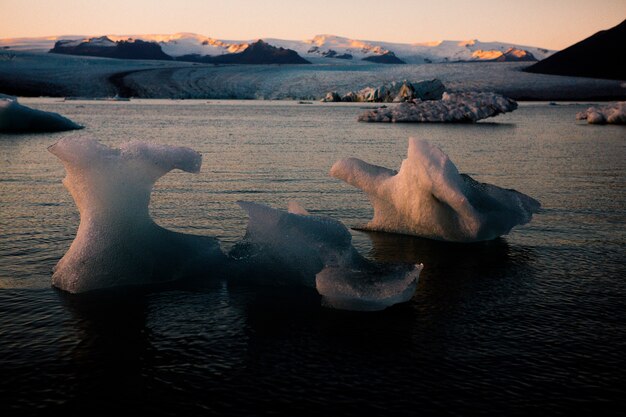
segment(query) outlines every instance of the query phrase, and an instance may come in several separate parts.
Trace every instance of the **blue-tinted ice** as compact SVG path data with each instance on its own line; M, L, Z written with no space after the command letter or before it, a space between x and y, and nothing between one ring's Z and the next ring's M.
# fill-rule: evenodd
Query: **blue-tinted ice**
M83 127L56 113L43 111L30 108L19 104L15 98L10 96L0 95L0 132L8 132L12 133L23 132L53 132L80 129Z

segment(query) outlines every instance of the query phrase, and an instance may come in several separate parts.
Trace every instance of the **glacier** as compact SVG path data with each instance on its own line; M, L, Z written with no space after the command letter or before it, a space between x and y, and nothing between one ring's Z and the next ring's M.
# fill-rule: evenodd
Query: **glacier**
M626 101L614 103L598 108L594 106L590 107L586 110L577 114L576 117L577 120L586 120L590 124L626 124Z
M444 92L441 100L412 100L394 106L369 110L359 116L357 120L365 122L441 122L460 123L473 122L507 112L511 112L517 108L517 103L511 99L495 93L468 92L464 93L450 93Z
M528 223L541 206L538 201L517 191L479 182L467 175L459 173L458 169L442 150L424 140L409 138L408 155L398 171L370 164L356 158L350 158L337 161L330 170L330 175L363 190L368 196L374 208L374 218L362 228L368 230L413 235L438 240L457 242L472 242L490 240L508 233L514 226Z
M322 298L323 305L338 309L369 311L381 310L395 304L410 300L414 294L422 264L384 264L371 261L361 256L351 244L352 238L350 232L341 222L325 216L312 215L295 203L291 203L287 212L252 202L238 202L240 206L248 213L249 221L244 239L234 247L230 254L243 269L239 272L242 278L249 282L278 285L315 287Z
M199 172L202 156L189 148L168 146L132 141L121 145L119 149L112 149L88 137L68 137L57 142L48 148L64 165L67 174L63 181L77 205L80 215L80 222L76 236L69 249L54 268L52 279L54 286L73 294L112 287L151 284L176 280L200 271L205 275L222 266L226 258L215 238L177 233L158 226L150 217L148 207L152 188L157 179L174 169L195 173Z
M620 81L534 74L522 71L528 63L520 62L449 63L418 65L383 65L370 63L346 64L344 60L326 60L324 64L302 66L292 65L234 65L220 66L168 61L125 60L15 51L15 59L2 60L2 55L8 53L0 49L0 92L23 96L86 97L112 97L118 94L123 97L189 99L212 99L319 100L329 91L358 91L366 87L386 85L399 80L427 80L437 78L445 85L448 92L489 91L522 100L622 100L626 90Z
M0 94L0 132L14 133L35 132L53 132L82 129L82 127L74 122L56 113L43 111L35 109L19 104L16 98L6 95Z

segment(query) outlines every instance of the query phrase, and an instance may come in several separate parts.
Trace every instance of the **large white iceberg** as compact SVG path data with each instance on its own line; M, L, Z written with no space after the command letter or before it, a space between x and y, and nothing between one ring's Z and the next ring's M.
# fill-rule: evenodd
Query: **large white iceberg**
M590 124L626 124L626 101L614 103L599 108L594 106L590 107L586 110L577 114L576 117L577 120L586 120Z
M531 197L511 189L505 189L489 184L477 182L468 175L459 173L455 165L442 150L424 140L409 138L408 156L398 172L353 158L344 159L337 162L331 168L330 175L361 189L370 197L374 210L374 217L363 229L406 234L447 241L468 242L489 240L508 233L515 226L530 222L533 213L538 211L540 203Z
M352 245L350 232L342 223L327 217L308 214L303 208L292 204L288 212L249 202L238 202L248 212L249 220L245 238L231 251L231 255L243 270L242 274L248 281L272 284L315 287L326 305L334 308L354 310L380 310L395 304L410 300L414 294L422 265L376 263L363 258Z
M11 98L3 95L0 99L0 132L9 132L13 133L26 132L52 132L81 129L81 126L66 118L56 113L43 111L30 108L19 104L15 98Z
M49 151L62 161L67 174L63 182L73 197L80 213L80 224L75 238L67 252L55 267L52 279L56 287L74 293L119 286L147 284L175 280L199 271L206 275L221 264L225 258L216 239L173 232L159 226L150 218L148 207L152 188L157 179L174 169L197 173L201 165L201 155L189 148L168 146L132 141L124 144L118 149L109 148L90 138L77 137L63 139L49 147Z
M418 100L410 101L394 106L369 110L358 117L358 121L367 122L445 122L460 123L473 122L507 112L511 112L517 108L517 103L513 100L498 94L492 93L471 92L463 93L449 93L445 92L441 100L432 100L422 101Z

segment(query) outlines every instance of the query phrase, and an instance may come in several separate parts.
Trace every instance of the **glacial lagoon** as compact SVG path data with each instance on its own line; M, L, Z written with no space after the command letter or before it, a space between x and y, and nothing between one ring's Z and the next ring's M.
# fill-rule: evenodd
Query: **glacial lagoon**
M593 126L574 119L588 104L523 102L515 112L473 124L368 124L355 121L372 104L301 104L289 101L141 100L118 102L25 98L19 102L37 109L57 112L86 127L80 131L49 134L0 135L0 365L3 414L97 413L102 414L142 411L157 415L302 413L358 415L366 404L373 414L415 415L421 412L456 414L500 413L505 414L596 412L605 404L621 402L626 338L626 187L626 132L622 126ZM313 214L328 215L355 229L370 221L373 211L365 193L329 176L333 162L351 156L382 166L395 167L406 157L407 137L423 138L442 149L462 172L480 181L518 190L540 201L543 206L531 222L494 241L469 244L452 244L405 236L351 230L353 246L373 261L424 263L413 300L377 313L347 312L325 308L316 291L231 282L227 271L207 275L205 284L167 287L156 290L126 289L98 294L70 295L51 287L52 268L69 248L78 227L78 210L63 184L64 168L46 148L64 137L87 135L113 147L131 139L190 147L204 155L199 174L175 171L158 180L151 198L150 215L159 225L175 231L216 237L226 251L244 236L248 216L236 203L245 200L284 209L293 200Z

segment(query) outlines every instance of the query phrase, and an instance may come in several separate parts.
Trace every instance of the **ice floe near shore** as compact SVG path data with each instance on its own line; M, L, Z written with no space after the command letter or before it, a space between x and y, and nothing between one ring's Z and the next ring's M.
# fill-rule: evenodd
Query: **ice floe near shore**
M19 104L15 97L4 95L0 95L0 132L18 133L23 132L52 132L81 129L81 126L66 118L56 113L43 111L30 108Z
M626 124L626 102L619 102L600 107L590 107L586 110L577 114L576 117L577 120L586 120L590 124Z
M507 112L511 112L517 108L517 103L513 100L496 93L468 92L466 93L443 93L442 100L430 100L426 101L416 100L406 102L392 107L369 110L358 117L358 121L366 122L447 122L456 123L473 122Z
M159 145L141 142L128 142L116 149L109 148L91 138L63 138L48 149L63 162L67 174L63 182L73 197L79 210L81 219L77 234L68 251L55 267L52 279L53 285L68 292L77 293L118 286L141 285L175 280L195 271L201 271L206 274L223 263L226 258L222 252L216 239L173 232L159 226L150 218L148 207L152 188L157 179L174 169L197 173L201 165L201 155L189 148Z
M458 169L442 150L424 140L409 138L408 156L398 172L353 158L344 159L337 162L331 168L330 175L363 190L370 197L374 210L374 217L363 229L413 235L444 241L467 242L490 240L508 233L514 226L528 223L541 206L538 201L517 191L477 182L468 175L459 173Z
M341 222L324 216L311 215L298 205L291 204L288 211L277 210L264 205L248 202L239 202L240 206L248 212L249 220L245 238L229 254L244 268L243 279L249 281L285 285L315 287L322 297L325 304L334 308L354 310L380 310L395 304L410 300L414 294L422 265L396 264L382 264L368 260L360 255L352 245L350 232Z

